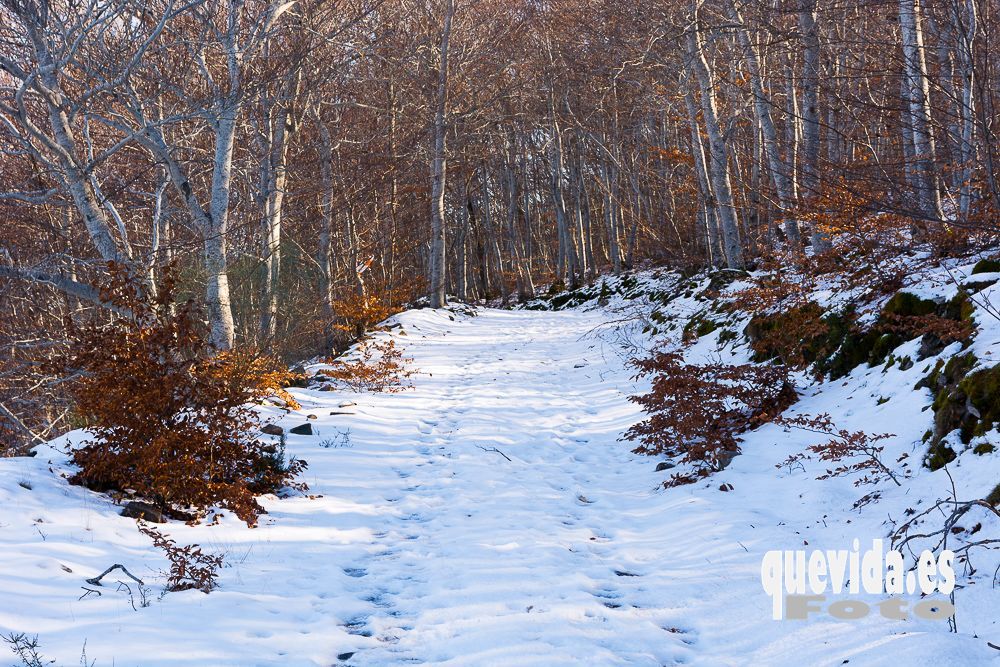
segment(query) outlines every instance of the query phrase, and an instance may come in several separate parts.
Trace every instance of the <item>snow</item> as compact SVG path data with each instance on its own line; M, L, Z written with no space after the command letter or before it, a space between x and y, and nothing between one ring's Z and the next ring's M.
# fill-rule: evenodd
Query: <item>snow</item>
M856 511L851 506L865 491L846 479L815 480L824 467L813 460L792 471L775 466L816 439L769 425L749 434L732 466L702 483L665 490L654 459L633 454L619 436L642 415L626 398L645 389L625 364L623 343L649 345L635 325L607 324L629 315L622 297L555 312L480 309L476 316L445 310L416 309L397 316L390 334L413 360L415 389L394 395L292 390L303 408L288 414L274 406L260 411L288 429L316 415L313 436L288 435L288 453L308 459L308 495L261 500L269 513L251 530L228 512L214 525L164 527L181 544L197 543L225 557L219 589L207 595L195 590L161 595L167 561L107 497L67 485L65 447L86 437L77 431L38 449L36 458L0 459L0 631L38 633L43 655L76 665L83 650L98 665L718 665L1000 664L1000 618L1000 594L992 584L997 552L973 557L979 572L960 578L956 599L959 634L950 634L944 621L891 621L874 614L858 621L838 621L823 613L800 622L771 620L771 602L760 585L763 553L777 549L843 549L886 536L907 507L924 507L951 492L946 475L921 468L921 436L932 422L929 391L912 389L933 357L908 370L859 367L850 377L824 384L799 377L802 398L794 412L830 412L841 427L897 434L887 445L887 461L909 453L905 485L880 484L881 499ZM998 481L1000 455L963 452L950 467L962 497L981 497ZM150 606L137 608L109 574L99 597L81 586L113 563L120 563L149 584ZM746 348L718 345L718 330L691 347L690 358L746 359ZM687 319L706 304L682 298L669 305L669 316ZM1000 342L1000 325L982 331L976 350ZM983 534L996 536L1000 526L983 516Z

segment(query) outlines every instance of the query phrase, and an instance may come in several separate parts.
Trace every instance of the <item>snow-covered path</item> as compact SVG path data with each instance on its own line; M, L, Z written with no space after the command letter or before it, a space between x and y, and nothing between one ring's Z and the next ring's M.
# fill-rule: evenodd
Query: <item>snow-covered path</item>
M729 470L703 484L663 491L655 459L635 455L618 438L641 414L626 396L637 392L613 336L594 332L614 316L599 309L546 312L480 310L478 316L420 309L399 315L392 334L419 370L413 390L393 395L294 390L303 408L291 414L269 407L263 411L287 429L310 421L313 436L288 435L288 452L308 460L309 497L264 498L269 514L252 530L228 514L215 525L169 525L169 533L181 544L197 543L226 557L217 592L185 591L156 598L167 562L106 497L67 485L56 473L66 469L64 453L43 448L37 458L0 461L0 630L38 633L43 654L76 665L85 643L87 657L103 665L674 665L885 664L939 664L942 651L970 665L995 657L983 641L947 634L939 623L872 618L851 624L820 616L807 623L774 622L758 578L762 553L824 539L829 548L847 548L851 536L881 535L878 515L863 531L858 522L834 522L833 513L850 504L849 483L817 485L809 475L777 481L774 465L802 443L776 444L781 431L762 429ZM83 581L120 562L152 585L151 606L133 610L130 592L110 584L98 595L81 592ZM719 492L722 482L734 483L735 491Z
M648 514L652 488L649 460L636 461L616 439L635 412L609 378L602 341L585 335L601 322L592 315L510 312L489 312L443 330L432 320L407 326L408 336L423 338L409 347L417 368L430 369L434 376L418 379L422 400L413 400L413 442L397 443L413 452L393 468L400 481L386 497L372 555L352 565L358 590L374 607L349 624L352 632L374 635L373 647L356 655L358 663L425 662L580 664L584 662L658 664L682 657L691 639L642 599L648 588L642 579L660 555L645 551L635 530L635 517Z

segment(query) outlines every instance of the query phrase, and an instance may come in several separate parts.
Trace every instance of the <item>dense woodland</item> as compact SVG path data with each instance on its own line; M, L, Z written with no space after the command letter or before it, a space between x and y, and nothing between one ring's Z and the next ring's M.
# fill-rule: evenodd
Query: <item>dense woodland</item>
M989 0L822 2L815 0L707 0L522 2L498 0L0 0L0 449L20 450L78 424L57 363L76 328L128 315L104 288L122 270L154 297L164 286L202 304L214 349L254 348L290 361L341 350L367 326L417 298L517 301L553 284L573 286L650 263L688 269L713 265L736 269L797 263L821 255L837 262L855 252L903 251L921 244L943 254L994 241L1000 193L996 124L1000 119L1000 18Z

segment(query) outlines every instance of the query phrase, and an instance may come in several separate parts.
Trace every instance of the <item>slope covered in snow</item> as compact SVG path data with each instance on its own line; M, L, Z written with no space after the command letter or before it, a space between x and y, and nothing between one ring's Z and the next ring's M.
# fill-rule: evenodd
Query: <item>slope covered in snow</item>
M624 355L651 342L634 324L613 323L630 316L625 300L614 296L560 312L479 310L475 316L451 311L416 310L399 315L390 334L413 360L415 389L397 394L362 394L296 389L302 410L261 409L284 428L311 422L314 435L288 435L288 453L308 460L309 495L263 499L268 513L254 530L227 513L214 525L170 524L165 530L181 544L197 543L226 557L218 591L160 594L166 560L108 498L65 483L65 447L85 436L77 431L39 449L36 458L0 460L0 631L38 633L42 654L76 665L83 650L96 665L330 665L334 664L571 665L916 664L1000 664L1000 620L1000 594L989 581L998 558L976 563L982 574L962 579L956 598L960 634L950 634L944 621L892 621L876 615L848 623L818 613L805 622L775 621L760 582L761 559L767 550L809 548L850 549L852 539L883 538L906 508L945 495L947 478L918 468L921 434L929 427L928 394L912 389L922 369L860 367L843 380L819 384L802 377L800 412L831 412L848 427L897 432L887 452L910 452L915 462L903 488L880 487L882 498L856 511L851 507L861 493L847 478L818 481L815 461L793 471L775 466L815 440L771 425L750 433L733 465L702 483L665 490L654 459L633 454L619 436L642 415L626 397L647 389L626 366ZM83 582L114 563L121 563L150 586L148 607L109 577L97 595ZM997 481L998 455L960 454L963 491ZM719 330L700 339L689 354L741 359L746 350L719 344ZM702 306L692 299L676 299L660 318L685 322Z

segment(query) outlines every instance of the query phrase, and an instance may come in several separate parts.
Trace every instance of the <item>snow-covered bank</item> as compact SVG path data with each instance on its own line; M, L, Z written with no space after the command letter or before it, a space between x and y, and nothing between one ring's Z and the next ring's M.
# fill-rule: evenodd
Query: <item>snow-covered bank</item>
M972 556L979 571L955 593L960 634L949 634L944 621L891 621L874 614L858 621L839 621L819 613L806 622L771 621L771 602L760 585L761 558L769 549L845 549L886 535L909 507L922 507L951 492L946 475L921 469L922 435L932 421L929 392L912 389L933 358L906 369L861 366L837 382L815 383L800 377L802 398L793 411L831 413L844 427L897 433L886 454L910 453L911 475L902 488L881 484L881 498L855 511L851 506L864 492L846 478L816 481L821 466L814 461L792 470L775 466L816 439L769 425L749 434L732 466L702 483L665 490L654 458L635 455L617 438L642 416L626 396L641 392L622 358L622 342L650 343L634 325L607 325L630 314L626 300L612 295L557 312L482 310L475 316L421 309L401 314L392 335L419 371L412 392L373 395L293 389L303 408L288 415L272 407L264 412L287 428L311 422L314 436L288 435L288 453L308 459L309 496L263 500L268 513L254 530L228 514L215 525L165 527L180 544L197 543L226 556L218 590L208 595L193 590L160 596L166 560L109 499L66 483L64 445L83 436L74 432L32 458L0 460L0 630L38 633L42 654L76 665L83 650L98 665L387 665L400 664L513 665L812 664L1000 664L1000 618L1000 592L992 586L996 555ZM964 492L983 494L999 480L1000 455L963 452L949 467ZM144 579L151 590L148 608L111 582L90 595L81 586L115 562ZM718 343L722 328L700 337L689 355L745 360L746 347ZM672 300L657 318L682 325L706 305L692 297ZM1000 340L1000 328L983 328L974 347L985 357ZM980 532L997 536L1000 526L984 522Z

